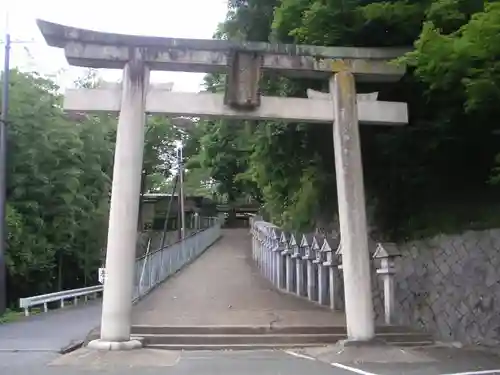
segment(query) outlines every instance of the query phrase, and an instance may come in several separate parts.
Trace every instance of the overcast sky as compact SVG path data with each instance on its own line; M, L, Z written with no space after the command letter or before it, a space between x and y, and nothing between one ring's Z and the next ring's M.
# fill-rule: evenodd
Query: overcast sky
M77 27L119 33L171 37L207 39L212 37L218 23L223 21L227 11L227 0L134 0L130 1L116 0L87 0L83 1L67 0L3 0L0 12L0 28L3 35L6 23L6 2L9 15L9 30L13 41L33 41L25 44L13 43L11 55L11 66L16 66L24 70L34 70L51 75L57 75L57 81L63 86L68 86L83 72L81 68L71 67L67 64L62 50L46 46L35 22L37 18ZM174 91L198 91L203 75L193 73L153 72L152 81L163 82L174 82ZM121 75L119 71L111 70L101 70L101 76L107 80L118 80ZM2 67L4 56L4 43L0 52Z

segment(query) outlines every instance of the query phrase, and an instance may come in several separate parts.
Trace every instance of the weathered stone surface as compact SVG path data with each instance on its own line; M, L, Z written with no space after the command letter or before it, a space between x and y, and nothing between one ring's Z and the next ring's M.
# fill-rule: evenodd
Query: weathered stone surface
M327 78L334 72L346 69L357 74L358 79L369 81L397 81L405 72L405 68L388 62L408 52L408 49L380 48L330 47L250 42L241 43L227 40L213 40L169 38L106 33L66 26L37 19L37 24L48 45L64 49L67 60L72 65L99 68L121 69L136 51L141 51L147 64L154 70L205 72L224 72L228 66L228 51L242 51L256 53L262 56L262 68L268 70L277 70L294 76Z
M167 114L173 117L180 116L210 118L253 119L263 120L268 119L281 119L287 121L304 121L308 123L326 123L331 124L334 120L333 104L329 101L300 98L287 98L268 96L262 96L260 106L252 110L241 111L233 109L224 105L224 94L170 92L161 88L157 89L153 84L147 94L145 111L152 114L156 113ZM94 112L117 112L121 109L120 90L116 89L102 89L69 89L65 91L64 107L66 111L75 112L87 111ZM390 124L396 126L408 124L408 112L406 103L375 101L364 101L357 104L358 119L360 123L374 125L385 125Z
M473 232L469 231L461 235L441 235L427 239L398 244L398 249L402 256L396 260L396 269L394 290L395 294L396 314L394 323L421 329L433 334L438 341L460 341L466 344L480 344L492 346L500 344L500 315L498 311L500 304L500 229ZM382 278L376 272L380 262L373 260L370 267L374 317L377 325L384 325L384 295ZM317 236L314 241L315 248L319 248L318 242L323 240L325 236ZM341 307L344 303L344 296L339 292L338 299Z
M500 229L481 231L468 231L461 235L440 235L430 239L400 244L401 257L398 261L395 290L396 298L396 317L398 323L424 329L434 334L437 340L456 340L469 344L500 345L500 315L498 309L500 302ZM375 314L378 319L383 316L383 300L382 283L374 282L373 289Z

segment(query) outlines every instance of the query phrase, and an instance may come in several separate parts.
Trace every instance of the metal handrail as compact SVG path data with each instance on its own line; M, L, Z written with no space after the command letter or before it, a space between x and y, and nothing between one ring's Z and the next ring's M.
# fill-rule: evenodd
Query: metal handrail
M133 301L137 301L147 294L159 284L196 258L215 242L221 236L221 220L218 218L205 218L210 220L210 226L196 231L192 233L183 239L167 246L148 253L136 259L135 266L134 290ZM56 301L60 301L60 308L65 307L65 301L69 299L73 299L76 305L79 297L85 297L86 301L89 295L93 295L98 296L98 293L102 293L104 288L103 285L98 285L89 287L69 290L23 298L19 299L19 304L20 308L24 309L25 315L29 316L31 307L42 305L44 306L44 312L48 312L48 303Z
M167 245L162 248L158 248L155 250L149 252L149 256L150 256L162 250L166 250L171 247L182 242L183 240L187 240L190 237L197 235L201 232L205 231L211 228L212 228L213 225L205 228L201 228L196 230L196 231L190 233L185 236L184 239L178 239L178 240ZM146 257L147 255L148 254L144 254L139 257L136 258L136 261L140 260ZM220 220L217 218L208 218L206 219L211 219L215 221Z
M203 253L209 247L221 236L221 221L217 218L206 218L211 220L209 227L197 231L181 240L162 249L158 249L137 259L136 264L136 278L134 284L134 292L133 301L137 301L146 295L158 285ZM142 269L148 270L143 274Z

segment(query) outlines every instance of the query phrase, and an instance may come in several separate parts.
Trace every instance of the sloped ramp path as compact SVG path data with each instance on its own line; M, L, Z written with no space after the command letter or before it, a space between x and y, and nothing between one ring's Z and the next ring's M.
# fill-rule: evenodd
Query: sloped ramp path
M181 349L245 349L290 348L331 344L346 338L345 314L280 291L260 274L251 256L251 237L246 229L223 230L222 238L193 263L184 269L174 277L161 285L134 308L132 334L143 339L145 345L152 348L176 350ZM403 327L390 326L377 328L377 335L388 342L400 345L412 345L432 342L432 338L423 333L411 332Z
M279 292L274 286L260 275L251 258L250 237L247 229L223 230L223 237L190 265L159 287L133 308L133 325L172 326L270 326L274 327L287 326L345 326L344 314L333 312L327 308L320 307L290 295Z

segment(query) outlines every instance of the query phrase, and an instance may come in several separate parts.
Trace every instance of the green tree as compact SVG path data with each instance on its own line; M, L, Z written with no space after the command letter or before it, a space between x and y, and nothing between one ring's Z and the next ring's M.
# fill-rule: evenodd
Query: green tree
M7 218L8 234L6 261L8 269L8 298L13 303L19 297L63 289L79 287L97 282L96 272L102 260L106 239L117 117L113 114L86 115L79 113L64 113L62 106L62 98L54 82L35 73L24 73L15 70L11 71L10 94L7 206ZM171 154L177 133L166 119L150 116L147 121L145 143L144 168L148 174L161 173L167 178L172 160ZM91 70L75 84L79 87L96 87L101 83L98 75Z
M200 120L190 134L186 149L186 156L190 158L186 167L191 170L200 169L199 174L211 176L209 180L204 179L205 187L214 186L219 197L231 204L236 203L238 199L250 197L259 199L259 191L254 183L244 175L248 168L248 159L252 146L251 142L252 136L252 124L228 120ZM208 75L205 80L206 90L210 92L220 92L223 86L223 77L219 75Z
M492 207L498 207L497 188L488 185L493 170L493 182L500 180L494 161L500 150L496 137L498 125L492 120L498 116L497 38L498 32L498 3L473 0L382 1L364 0L292 0L270 1L233 1L225 23L219 26L216 37L226 39L315 44L320 45L410 47L415 43L415 50L400 61L408 66L408 72L400 82L383 84L358 84L359 92L379 91L380 100L409 102L410 125L402 129L362 127L363 160L368 203L375 208L375 219L381 230L392 237L423 234L434 231L454 231L467 227L499 224L490 220ZM227 169L228 174L254 182L262 195L269 218L278 224L299 229L312 229L332 221L336 211L335 177L331 128L304 124L287 124L271 121L253 124L243 143L252 146L239 149L247 163L244 172ZM264 94L305 97L307 88L327 90L326 82L280 78L264 75L260 85ZM215 154L206 153L205 158L220 154L226 167L242 156L220 142L221 125L206 127L206 139L215 144ZM239 130L245 126L232 123L224 135L231 145L238 144ZM208 75L207 80L215 90L224 88L222 76Z
M110 185L109 172L111 167L112 155L109 133L111 129L109 122L97 122L82 116L75 120L62 112L61 99L53 82L34 74L24 74L13 70L11 75L10 100L9 151L8 158L7 219L9 238L6 257L8 271L9 295L12 299L21 295L32 294L75 284L82 284L84 278L89 277L99 258L100 247L94 244L102 244L102 233L99 229L106 215L107 197Z

